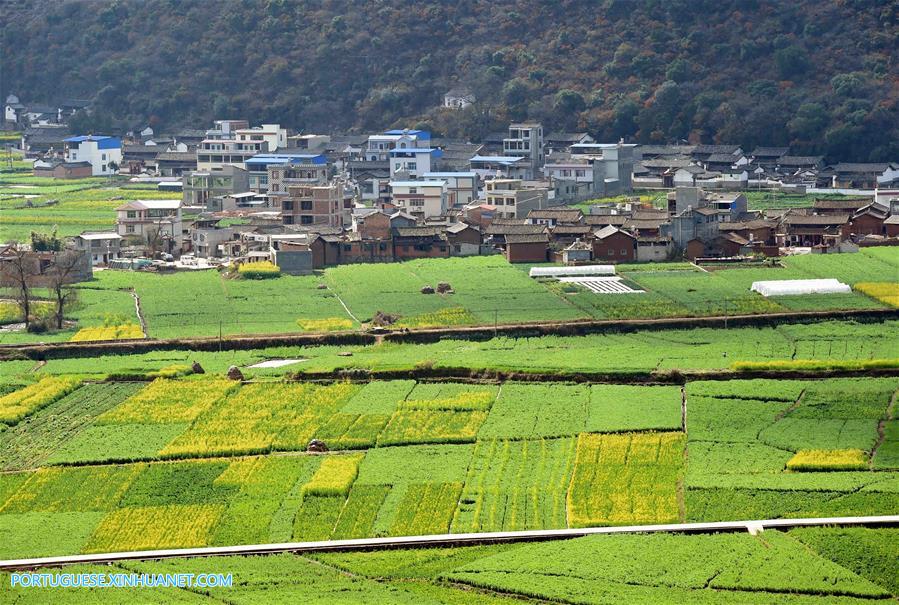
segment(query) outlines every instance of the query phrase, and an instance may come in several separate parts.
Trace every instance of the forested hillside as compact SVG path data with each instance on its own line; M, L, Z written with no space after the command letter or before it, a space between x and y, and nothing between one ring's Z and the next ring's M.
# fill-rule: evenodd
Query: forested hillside
M899 0L401 0L241 1L171 0L98 2L49 0L5 0L0 16L4 21L0 94L17 93L25 103L71 97L94 98L98 111L85 128L127 127L146 120L163 128L204 125L214 118L245 117L253 122L277 121L294 128L321 131L426 125L438 134L475 138L523 117L542 120L549 129L585 129L601 140L735 142L751 150L755 145L792 145L795 153L826 153L831 160L896 160L899 150ZM457 84L472 87L480 102L464 111L438 110L444 91Z

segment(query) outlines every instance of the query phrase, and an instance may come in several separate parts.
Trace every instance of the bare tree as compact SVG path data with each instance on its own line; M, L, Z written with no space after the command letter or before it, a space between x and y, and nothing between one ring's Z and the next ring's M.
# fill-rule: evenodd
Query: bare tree
M77 290L71 286L79 271L80 266L83 262L83 254L73 250L66 250L56 254L51 264L45 272L48 279L48 286L54 299L54 318L57 330L63 328L65 311L71 308L77 300Z
M4 285L9 285L13 291L15 301L21 312L27 329L30 323L32 307L32 288L34 276L38 273L38 268L30 251L19 246L13 246L4 253L2 274Z

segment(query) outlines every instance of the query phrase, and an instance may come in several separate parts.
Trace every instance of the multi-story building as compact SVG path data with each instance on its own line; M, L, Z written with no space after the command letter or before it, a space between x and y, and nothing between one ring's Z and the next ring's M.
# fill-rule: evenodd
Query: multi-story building
M274 153L264 153L253 156L245 161L245 166L248 172L249 190L260 193L268 193L270 189L269 178L269 167L290 164L303 164L324 169L325 175L327 181L327 158L322 154Z
M281 207L282 221L284 225L314 225L334 227L342 227L345 223L345 216L351 212L352 206L352 196L348 194L345 184L341 181L336 181L326 185L292 185L288 187L288 195L281 199Z
M386 131L382 134L369 136L364 155L367 161L388 161L391 150L396 149L419 148L428 147L430 143L430 133L426 131L409 129L396 129Z
M413 216L422 218L443 215L447 208L447 183L443 180L404 180L390 182L392 201L397 208Z
M404 178L417 178L435 168L436 161L442 156L442 151L438 149L425 147L408 147L406 148L395 148L389 152L389 165L391 178L395 178L401 175Z
M503 139L503 155L509 157L525 157L529 162L529 173L524 176L528 179L534 179L539 175L544 163L544 138L542 124L529 122L527 123L514 123L510 125L508 137Z
M121 242L122 236L115 231L107 232L98 232L86 231L72 238L76 249L85 252L89 257L93 266L108 264L110 260L121 257Z
M116 208L117 216L117 233L123 237L134 236L146 241L153 239L161 240L168 243L160 248L167 248L169 252L180 249L181 245L182 227L181 200L170 200L133 200Z
M619 143L613 144L580 143L571 145L569 153L553 154L546 163L544 174L567 189L570 194L566 202L579 201L590 198L615 196L632 191L632 182L635 145Z
M93 176L102 176L115 174L122 163L122 142L120 138L102 135L84 135L65 138L65 162L70 163L86 162L90 164Z
M182 177L182 199L185 206L206 206L210 198L244 192L249 190L248 172L242 168L229 165L203 170L194 171Z
M479 179L477 173L471 171L467 172L427 172L421 175L422 179L433 180L441 180L446 181L447 199L448 207L458 207L466 205L477 199Z
M331 172L324 155L309 155L296 158L284 163L267 165L268 190L267 195L273 207L280 207L280 200L288 196L288 187L295 185L307 185L326 184L330 177Z
M231 165L244 168L247 160L258 154L273 152L286 146L287 131L276 124L268 124L248 129L246 121L216 121L216 128L207 132L207 137L200 144L197 150L197 169L207 170L213 167Z
M520 179L496 179L485 182L486 205L496 207L494 218L507 218L522 219L526 218L531 210L543 208L547 205L549 189L536 182L527 182Z

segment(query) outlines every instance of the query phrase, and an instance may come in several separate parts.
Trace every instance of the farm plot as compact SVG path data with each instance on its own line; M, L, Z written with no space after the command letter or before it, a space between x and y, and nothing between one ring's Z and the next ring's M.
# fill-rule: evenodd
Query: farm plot
M512 439L544 438L576 435L584 431L590 395L589 387L584 385L505 383L496 402L478 434L479 439L503 438Z
M0 424L13 425L42 408L47 406L81 386L81 381L73 377L45 377L38 382L0 397Z
M644 291L631 288L630 286L619 277L561 277L557 280L562 283L570 283L579 285L596 294L632 294L643 293Z
M135 383L109 383L105 384L87 384L47 406L32 416L29 422L16 425L0 434L0 469L15 470L34 467L46 461L51 463L59 448L90 429L90 425L98 415L120 403L138 390L142 385Z
M590 400L588 405L585 431L590 432L620 432L644 430L682 430L681 391L679 387L659 386L604 385L591 385L590 390Z
M472 562L443 573L446 578L491 590L504 590L552 600L598 603L627 602L673 602L724 603L757 595L747 602L792 602L800 595L835 597L842 595L874 599L889 596L886 589L825 558L818 556L789 536L775 532L765 532L764 536L754 537L744 534L692 535L633 535L593 536L565 542L531 544ZM711 591L721 591L714 597Z
M228 454L266 453L272 450L291 450L304 449L320 427L356 392L357 387L344 382L320 387L309 384L259 384L246 385L232 396L222 399L207 412L199 416L187 431L168 444L159 454L165 457L204 456Z
M513 530L563 527L567 525L565 500L571 478L574 459L576 439L570 438L510 441L496 439L478 442L473 454L459 504L452 525L452 532L507 531Z
M596 525L620 525L642 523L676 523L681 516L678 504L678 485L683 475L683 453L685 442L683 433L658 433L610 434L606 435L584 434L578 438L576 459L567 501L568 525L574 527L586 527Z

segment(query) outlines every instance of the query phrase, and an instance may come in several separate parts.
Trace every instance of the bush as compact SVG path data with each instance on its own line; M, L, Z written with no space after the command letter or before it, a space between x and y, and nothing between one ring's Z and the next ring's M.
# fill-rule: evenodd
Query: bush
M275 278L280 276L280 268L269 261L254 262L244 263L239 266L238 271L241 278L248 279L266 279Z

